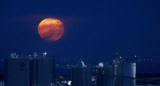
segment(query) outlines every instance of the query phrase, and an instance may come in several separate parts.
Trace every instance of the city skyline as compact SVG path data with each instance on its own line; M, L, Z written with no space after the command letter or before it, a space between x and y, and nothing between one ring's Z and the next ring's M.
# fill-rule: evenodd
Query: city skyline
M159 5L160 1L156 0L153 1L149 0L141 1L143 0L126 0L118 1L120 0L106 1L100 1L96 0L90 1L78 1L72 0L68 1L64 0L60 1L52 1L48 0L46 1L40 0L36 1L24 0L15 0L17 1L9 0L2 0L0 4L0 9L1 13L0 15L1 19L0 24L0 37L1 41L0 46L0 50L1 54L0 59L3 59L9 57L10 53L15 53L28 55L34 52L42 53L45 52L49 53L51 56L60 57L65 57L62 59L72 59L72 57L80 56L87 57L83 59L88 59L87 56L93 57L97 57L97 59L91 59L96 62L98 58L102 59L113 60L114 58L114 54L119 53L119 56L125 57L129 57L137 55L142 59L154 59L149 63L145 62L141 65L139 69L143 69L146 64L149 69L144 69L144 71L149 71L154 73L160 72L158 65L160 64L160 30L160 7ZM61 39L53 42L44 40L39 36L38 31L38 26L41 21L46 18L54 18L58 19L62 21L64 25L64 33Z

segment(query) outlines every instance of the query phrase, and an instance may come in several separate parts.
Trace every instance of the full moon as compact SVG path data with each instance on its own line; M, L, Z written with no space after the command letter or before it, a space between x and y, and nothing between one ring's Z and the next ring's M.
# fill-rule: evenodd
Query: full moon
M41 38L48 41L58 41L62 36L64 32L64 28L63 24L59 19L51 18L47 18L43 20L39 23L38 30L38 32Z

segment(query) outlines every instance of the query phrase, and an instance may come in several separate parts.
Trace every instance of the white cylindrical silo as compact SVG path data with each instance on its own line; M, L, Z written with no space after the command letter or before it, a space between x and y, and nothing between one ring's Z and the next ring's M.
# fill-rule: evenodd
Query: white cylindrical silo
M135 78L136 76L136 63L124 63L123 68L123 76Z
M119 76L130 77L135 78L136 76L136 63L131 63L127 62L129 63L118 63L114 65L114 75Z

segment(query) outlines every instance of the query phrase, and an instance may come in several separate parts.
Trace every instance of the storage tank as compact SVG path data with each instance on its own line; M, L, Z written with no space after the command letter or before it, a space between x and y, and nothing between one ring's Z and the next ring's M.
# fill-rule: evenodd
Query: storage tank
M128 61L128 59L124 58L126 59L122 58L124 59L120 58L118 60L117 58L114 62L114 75L118 76L122 76L135 78L136 76L136 63L134 62Z
M135 78L136 76L136 63L118 63L113 66L115 66L114 69L114 75L120 76L131 77Z

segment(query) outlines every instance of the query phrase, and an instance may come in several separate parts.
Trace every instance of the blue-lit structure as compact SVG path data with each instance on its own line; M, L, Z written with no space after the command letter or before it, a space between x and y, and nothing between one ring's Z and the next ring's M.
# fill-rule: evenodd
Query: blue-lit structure
M127 77L136 78L136 62L133 61L127 58L120 58L122 57L115 59L114 62L114 75L116 76L120 76Z

